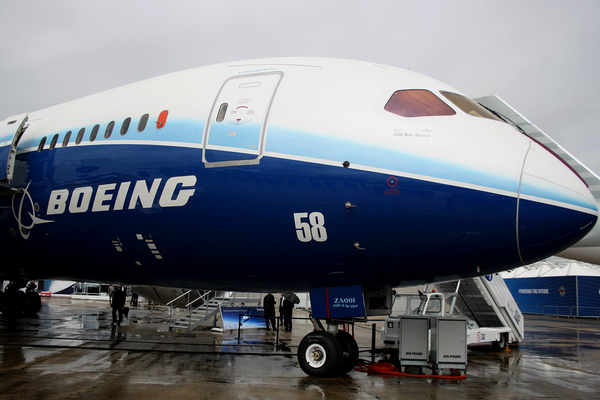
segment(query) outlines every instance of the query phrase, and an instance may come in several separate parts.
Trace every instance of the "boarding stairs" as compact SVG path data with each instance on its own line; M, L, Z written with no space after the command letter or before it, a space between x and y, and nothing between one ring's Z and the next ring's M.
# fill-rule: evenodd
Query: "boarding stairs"
M169 330L180 332L184 331L189 332L201 326L208 326L215 327L220 316L221 307L236 306L258 306L261 301L260 294L231 292L226 293L222 292L208 291L186 305L187 314L173 322L173 303L184 296L189 296L192 291L190 290L166 304L171 307Z
M523 341L524 335L524 321L520 310L504 281L499 274L485 276L435 284L436 289L442 293L454 293L455 296L447 297L452 303L450 307L455 309L461 314L466 316L482 328L507 328L510 343Z

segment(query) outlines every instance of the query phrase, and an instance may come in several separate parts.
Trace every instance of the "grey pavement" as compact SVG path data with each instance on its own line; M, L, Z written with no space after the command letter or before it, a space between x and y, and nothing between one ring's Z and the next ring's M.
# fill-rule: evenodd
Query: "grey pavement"
M566 399L600 399L600 320L568 319L525 315L526 341L503 352L495 352L488 344L469 347L467 377L459 381L371 374L355 370L339 378L317 378L306 376L298 365L296 353L299 342L313 328L304 311L296 311L293 332L281 332L279 343L275 333L260 329L243 330L239 339L237 330L219 332L203 329L190 332L168 332L169 313L167 307L142 305L131 310L130 317L122 326L112 330L110 309L107 302L58 298L44 298L41 313L35 318L10 319L0 316L0 399L175 399L417 399L512 399L535 398ZM372 322L355 325L355 335L363 358L370 360ZM377 330L384 325L379 320ZM377 332L377 346L381 338Z

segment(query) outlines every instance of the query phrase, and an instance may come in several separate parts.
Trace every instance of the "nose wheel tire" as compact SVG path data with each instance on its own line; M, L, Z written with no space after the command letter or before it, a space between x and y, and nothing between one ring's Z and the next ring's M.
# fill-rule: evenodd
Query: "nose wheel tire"
M322 331L318 331L310 333L304 337L300 343L298 350L298 361L304 372L310 376L319 377L335 376L340 374L343 356L343 351L342 346L339 341L333 334Z
M342 347L343 353L342 363L340 368L341 374L347 373L353 370L356 365L358 361L359 355L359 351L358 346L356 342L352 336L348 333L344 331L339 331L336 336Z

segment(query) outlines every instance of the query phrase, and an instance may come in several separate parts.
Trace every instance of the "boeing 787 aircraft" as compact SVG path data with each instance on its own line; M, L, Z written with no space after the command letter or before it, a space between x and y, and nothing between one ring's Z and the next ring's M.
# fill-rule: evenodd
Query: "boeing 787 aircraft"
M598 217L597 203L581 176L564 160L505 116L472 100L446 84L411 71L367 62L318 58L282 58L233 62L165 75L45 109L12 116L0 122L0 238L4 250L0 276L11 283L2 295L2 312L9 315L39 308L35 294L20 296L17 289L31 279L58 279L238 291L326 291L327 316L317 317L316 331L303 338L298 354L300 365L310 375L323 376L341 374L352 368L356 342L336 329L339 323L362 315L346 314L334 303L364 303L364 308L343 307L368 316L386 309L392 287L490 274L537 261L571 247L592 229Z

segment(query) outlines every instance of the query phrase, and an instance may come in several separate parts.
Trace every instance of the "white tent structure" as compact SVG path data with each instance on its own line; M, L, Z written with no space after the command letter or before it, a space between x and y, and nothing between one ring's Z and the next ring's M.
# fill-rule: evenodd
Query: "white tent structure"
M600 317L600 266L581 262L555 257L522 267L501 273L502 276L523 313L547 314L580 317Z

